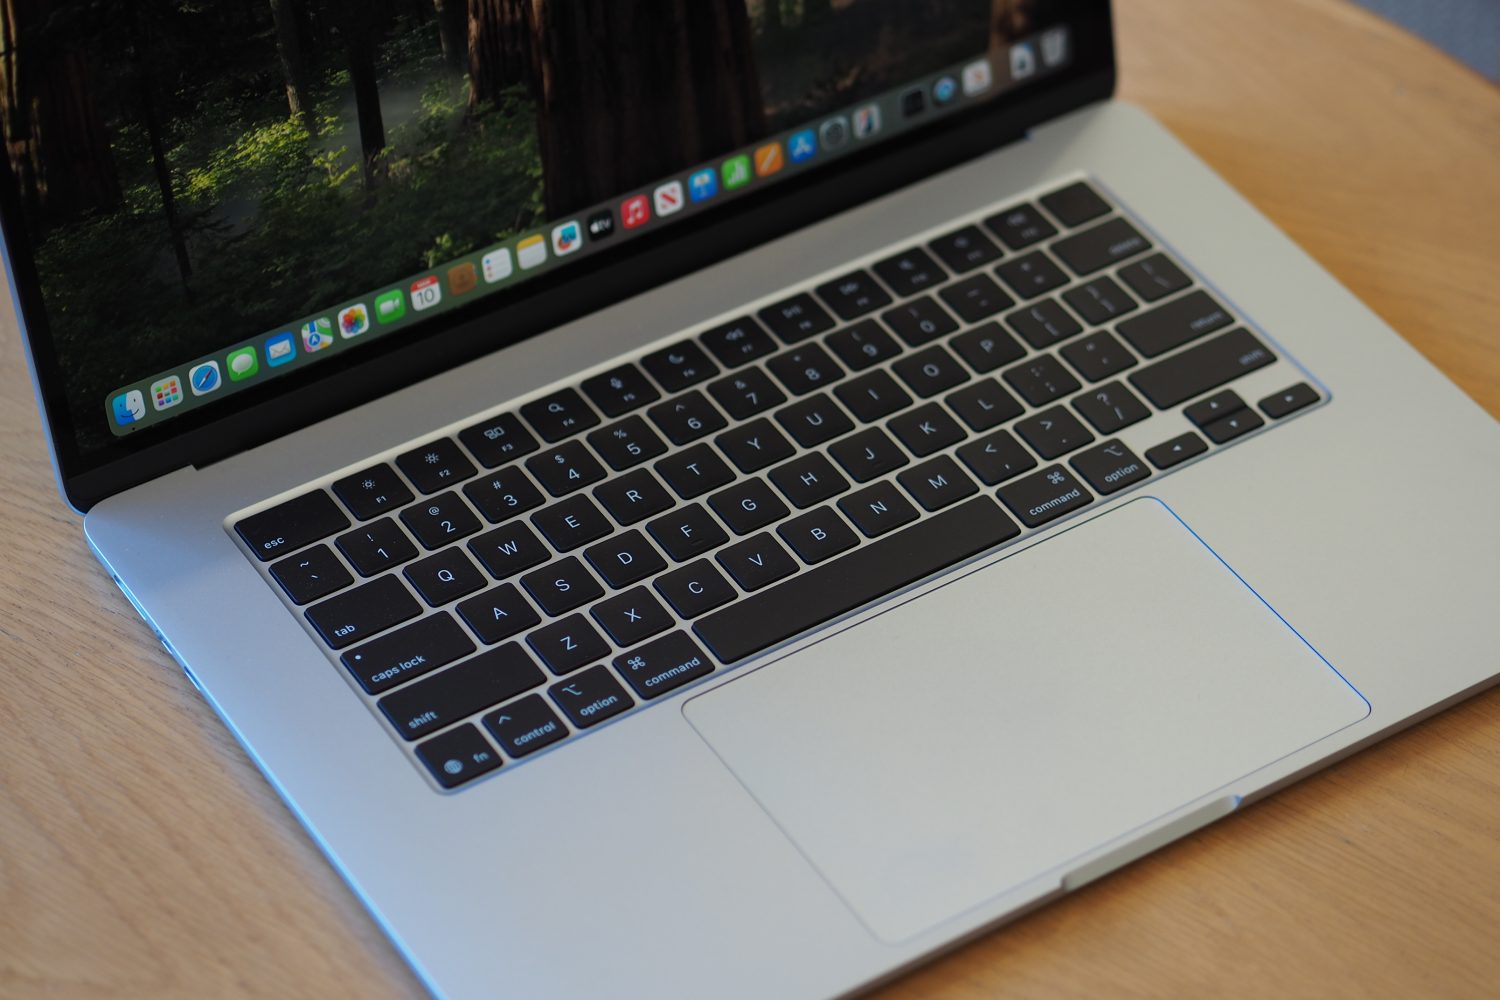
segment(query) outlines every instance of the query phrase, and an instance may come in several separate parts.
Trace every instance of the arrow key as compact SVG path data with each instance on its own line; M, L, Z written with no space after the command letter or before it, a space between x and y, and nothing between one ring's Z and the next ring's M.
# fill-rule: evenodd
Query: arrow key
M634 701L604 665L599 665L581 673L568 681L551 686L548 693L573 723L580 729L591 727L633 707Z
M1196 433L1188 432L1146 451L1145 455L1148 460L1159 469L1165 470L1204 452L1208 446Z

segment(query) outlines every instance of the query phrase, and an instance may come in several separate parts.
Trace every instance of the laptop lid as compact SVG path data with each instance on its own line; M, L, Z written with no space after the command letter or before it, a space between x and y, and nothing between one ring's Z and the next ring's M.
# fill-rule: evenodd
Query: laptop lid
M7 137L0 196L7 268L63 493L76 509L181 466L220 459L657 285L1016 139L1030 126L1112 93L1114 64L1108 0L718 0L593 4L546 0L375 0L274 0L264 5L19 4L0 20L0 121Z

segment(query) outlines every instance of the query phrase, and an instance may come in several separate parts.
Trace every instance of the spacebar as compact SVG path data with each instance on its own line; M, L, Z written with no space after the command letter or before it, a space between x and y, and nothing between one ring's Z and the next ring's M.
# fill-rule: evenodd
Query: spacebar
M730 664L881 597L1019 534L1020 530L990 497L981 496L817 567L778 586L753 595L695 623L694 630L720 660Z

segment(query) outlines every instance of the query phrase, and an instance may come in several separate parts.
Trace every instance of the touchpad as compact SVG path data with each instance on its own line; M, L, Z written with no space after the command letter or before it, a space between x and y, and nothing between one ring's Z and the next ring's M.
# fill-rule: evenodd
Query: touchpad
M1366 716L1368 704L1160 501L1145 497L881 613L686 703L685 717L865 923L883 940L901 941L1044 874L1062 879L1085 853L1112 842L1129 843L1132 832Z

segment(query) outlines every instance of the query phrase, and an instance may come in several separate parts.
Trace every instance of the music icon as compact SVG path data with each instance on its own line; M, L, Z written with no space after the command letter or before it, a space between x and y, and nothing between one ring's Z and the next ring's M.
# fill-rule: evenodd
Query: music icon
M628 199L622 203L620 209L622 225L627 230L639 227L649 221L651 217L649 199L643 194Z

